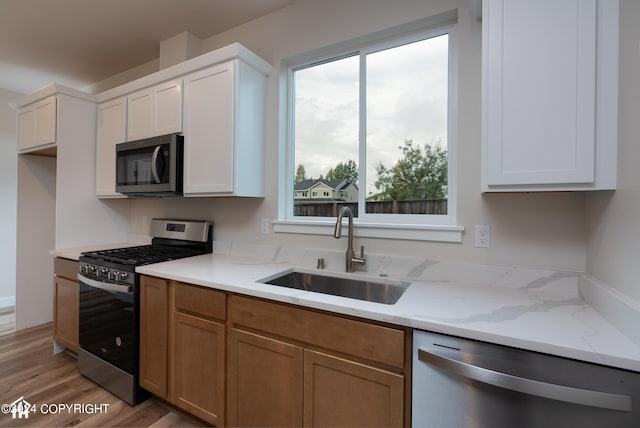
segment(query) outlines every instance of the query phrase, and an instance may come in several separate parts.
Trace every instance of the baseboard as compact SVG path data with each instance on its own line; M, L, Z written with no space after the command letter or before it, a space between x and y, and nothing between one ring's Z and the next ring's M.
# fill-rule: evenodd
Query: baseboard
M583 299L601 315L627 337L636 344L640 345L640 330L638 327L640 324L640 303L614 289L591 276L586 274L581 274L579 282L579 289Z

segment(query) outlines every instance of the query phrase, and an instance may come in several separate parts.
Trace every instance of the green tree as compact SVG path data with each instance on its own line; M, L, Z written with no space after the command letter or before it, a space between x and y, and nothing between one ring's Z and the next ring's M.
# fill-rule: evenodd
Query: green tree
M448 173L447 154L446 150L435 144L426 143L423 147L413 144L412 140L405 140L404 145L397 147L402 151L403 157L393 167L388 168L380 162L376 165L377 179L374 185L379 191L376 200L416 200L439 199L447 198L447 179Z
M358 180L358 169L356 164L354 160L349 160L346 162L342 162L338 163L335 167L327 172L326 178L327 180L348 179L351 183L357 184Z
M306 179L308 179L308 177L306 177L306 172L305 167L301 164L299 164L296 170L296 172L294 180L294 184L297 184Z

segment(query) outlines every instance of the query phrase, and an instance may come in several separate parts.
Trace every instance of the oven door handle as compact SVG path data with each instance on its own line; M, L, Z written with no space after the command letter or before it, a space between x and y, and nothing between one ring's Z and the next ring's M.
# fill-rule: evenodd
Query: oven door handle
M78 280L92 287L107 291L125 293L130 294L134 291L132 286L107 283L99 281L94 280L83 275L79 273L77 275Z

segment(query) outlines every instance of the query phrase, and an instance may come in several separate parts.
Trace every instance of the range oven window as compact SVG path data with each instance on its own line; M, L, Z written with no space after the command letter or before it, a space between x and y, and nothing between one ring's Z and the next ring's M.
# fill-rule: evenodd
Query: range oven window
M137 336L138 326L137 311L138 299L135 292L128 293L98 289L81 281L80 286L80 313L79 340L81 347L117 367L131 374L136 372L135 364L138 360Z

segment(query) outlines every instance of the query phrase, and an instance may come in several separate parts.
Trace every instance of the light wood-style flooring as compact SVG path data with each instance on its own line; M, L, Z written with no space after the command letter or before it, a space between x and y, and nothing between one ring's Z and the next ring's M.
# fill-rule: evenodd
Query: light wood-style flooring
M0 334L0 407L0 427L29 426L65 427L70 426L105 427L201 427L200 422L180 414L154 398L149 399L133 408L77 373L75 358L64 353L53 355L52 325L48 324L22 331ZM37 412L30 413L28 419L12 418L7 406L22 397L29 403L36 406ZM42 414L42 408L55 410L58 403L79 404L85 408L107 409L102 413L71 412L62 408L54 414Z
M15 311L13 306L9 306L11 307L6 307L0 308L0 335L2 335L11 332L15 329Z

